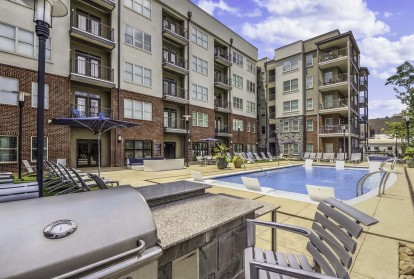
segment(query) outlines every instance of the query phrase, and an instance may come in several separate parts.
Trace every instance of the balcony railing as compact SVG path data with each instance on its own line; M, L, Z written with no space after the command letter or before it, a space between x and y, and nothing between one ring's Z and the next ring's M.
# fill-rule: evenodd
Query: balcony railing
M93 35L109 40L113 42L114 40L113 36L114 34L114 29L110 27L87 15L82 14L77 12L72 12L71 17L71 26L78 29L90 34Z
M71 59L70 68L70 72L76 74L92 78L108 81L113 82L114 78L114 71L113 69L109 67L103 66L97 63L88 61L86 59L82 58L73 58Z
M166 51L165 50L163 57L163 63L168 63L183 69L188 70L188 60L187 60L182 57L176 55L176 54Z
M186 89L178 87L174 85L168 84L164 84L163 88L163 92L164 96L169 96L185 99L187 98L187 93L188 91Z
M180 119L172 117L164 117L164 128L181 129L186 129L185 122L185 120L184 119Z
M269 75L269 83L274 82L275 82L275 75L271 75L270 77Z
M76 104L71 104L71 110L70 117L74 118L78 118L83 117L81 118L90 117L100 117L111 118L112 116L112 110L109 108L100 107L96 106L91 106Z
M231 62L231 55L226 51L218 47L215 47L214 50L214 57L216 58L220 57L230 62Z
M164 29L166 29L173 33L174 33L186 39L188 39L188 31L185 27L178 23L168 18L163 18L163 23Z
M227 125L219 125L215 127L215 133L231 133L231 127Z
M215 99L214 102L215 107L217 108L228 109L230 110L231 108L231 102L230 102L226 100L219 99Z
M276 117L276 112L270 112L269 115L269 119L275 119Z
M336 83L346 82L348 80L348 76L347 73L345 73L343 74L334 75L330 78L325 78L323 81L323 86L327 85L338 84Z
M343 48L341 49L332 51L323 53L319 56L319 62L324 62L336 59L342 57L347 56L347 48Z
M368 120L367 115L363 114L360 114L359 117L359 121L363 122L367 122Z
M330 109L339 108L343 108L348 106L348 99L346 98L342 99L332 100L326 100L320 105L320 109Z
M217 83L221 83L226 85L231 86L231 80L228 76L221 74L215 74L214 77L214 82Z
M344 124L340 125L324 125L320 127L320 133L323 134L344 134L344 132L342 129L343 125L346 125L345 135L348 135L349 129L348 131L349 125L347 124ZM351 133L358 135L359 135L359 128L355 127L352 123L351 126Z

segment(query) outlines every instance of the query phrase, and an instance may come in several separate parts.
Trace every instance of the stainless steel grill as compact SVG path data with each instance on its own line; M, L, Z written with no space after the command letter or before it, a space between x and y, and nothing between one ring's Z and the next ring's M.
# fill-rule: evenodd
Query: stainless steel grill
M149 207L141 195L131 187L123 186L103 191L97 191L52 197L12 202L0 204L0 248L0 278L144 278L157 278L158 260L163 251L156 244L157 239L156 228Z

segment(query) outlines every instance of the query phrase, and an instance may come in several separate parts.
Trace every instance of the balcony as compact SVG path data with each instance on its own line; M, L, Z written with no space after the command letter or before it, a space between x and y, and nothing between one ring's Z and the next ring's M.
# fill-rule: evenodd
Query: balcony
M170 52L164 52L163 59L163 69L165 69L175 73L183 75L187 75L189 73L188 66L188 60L185 59Z
M229 101L220 99L215 99L214 102L215 110L219 112L227 113L231 113L231 103Z
M362 91L366 91L368 88L368 81L365 77L361 77L360 79L359 86L359 90Z
M109 11L112 11L115 7L116 5L114 0L90 0L90 2L92 2L100 6Z
M174 85L168 84L164 84L163 89L163 98L164 100L182 104L188 104L189 100L187 99L188 93L186 89L178 87Z
M114 71L112 68L100 65L100 64L88 61L82 57L83 58L72 58L70 62L70 80L97 86L108 88L115 88L114 79Z
M368 123L368 119L367 115L363 114L360 114L359 117L359 123L362 124L366 124Z
M328 52L323 53L319 55L319 66L321 69L325 69L329 67L338 67L346 63L347 63L347 48L343 48L341 49L335 50Z
M163 36L183 46L187 45L189 43L188 34L188 30L183 26L180 24L168 18L163 18L163 33L162 31Z
M215 47L214 50L214 59L216 63L223 65L221 66L230 67L232 64L231 59L231 55L226 51L218 47Z
M230 126L224 125L219 125L219 126L215 128L215 135L218 137L232 137L231 128Z
M231 83L231 79L224 75L220 74L215 74L214 77L214 85L219 88L226 90L231 90L232 88Z
M366 96L360 95L359 98L359 107L362 108L363 108L368 106L368 98L364 97Z
M112 118L112 110L109 108L100 107L96 106L89 106L77 104L71 104L70 118L76 118L95 117L99 117L97 116L108 118Z
M348 108L348 98L340 99L339 98L335 100L325 100L321 105L320 103L320 108L319 110L320 114L328 114L339 113L345 116L347 116Z
M180 119L169 117L164 117L164 133L187 134L186 133L185 119Z
M114 29L102 23L95 19L81 13L73 12L71 15L71 28L69 32L72 37L78 38L90 43L112 50L115 46L114 39Z
M333 90L346 91L348 90L348 75L349 74L345 73L343 74L333 75L333 76L329 78L325 78L321 83L319 88L321 92Z
M342 125L346 125L345 136L346 138L349 134L349 125L347 124L344 124L340 125L323 125L320 127L320 131L319 136L322 137L344 137L344 133L342 129ZM355 137L359 137L359 129L353 126L355 125L351 124L351 135Z

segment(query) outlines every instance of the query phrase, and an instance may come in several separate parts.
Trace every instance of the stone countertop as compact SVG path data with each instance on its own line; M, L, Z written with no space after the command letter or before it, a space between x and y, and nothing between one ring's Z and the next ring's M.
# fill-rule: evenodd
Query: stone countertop
M157 235L160 240L159 246L164 250L170 247L183 242L203 233L211 230L245 215L255 211L263 206L260 202L249 200L242 200L224 196L212 194L205 194L200 196L195 197L158 206L151 208L157 229Z
M148 186L135 188L144 198L147 202L153 200L167 198L175 195L179 195L207 189L211 187L210 185L192 182L183 180L184 181L179 181Z

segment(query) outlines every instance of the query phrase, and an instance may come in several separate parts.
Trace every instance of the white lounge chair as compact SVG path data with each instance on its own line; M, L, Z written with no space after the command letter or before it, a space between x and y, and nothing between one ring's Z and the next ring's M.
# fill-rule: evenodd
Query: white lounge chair
M27 170L29 174L33 174L37 172L35 171L36 167L35 166L31 166L27 160L22 160L23 165L24 165Z
M346 154L344 153L337 153L337 157L336 160L343 161L344 161L348 158L346 158Z
M267 156L268 156L270 160L272 160L276 159L275 156L274 158L270 152L267 152Z
M351 157L349 161L352 162L359 163L361 160L361 153L351 153Z
M320 161L329 161L329 154L331 153L323 153L322 158L321 157Z
M260 157L257 153L253 153L254 157L258 160L264 160L264 159Z
M204 180L203 176L201 172L191 171L191 174L194 180L194 181L203 182L204 182Z
M313 160L314 159L305 159L305 166L304 164L305 168L312 168Z
M335 162L336 166L336 170L344 170L345 165L345 161L340 161L338 160Z
M328 187L312 185L306 185L307 191L309 196L311 200L318 202L320 202L326 199L326 198L333 197L334 199L335 195L334 188L332 187Z
M274 191L274 189L263 187L265 188L262 188L259 181L255 178L241 177L242 180L244 185L248 190L267 193Z
M316 156L316 158L315 158L318 162L322 159L323 155L323 153L317 153Z
M310 152L305 152L303 156L304 159L309 159L310 155Z
M309 158L310 159L316 159L316 153L310 153Z
M271 161L272 161L274 160L269 157L266 157L266 154L263 152L261 152L262 157L266 160Z
M58 158L56 163L59 165L61 165L65 167L66 167L66 159L65 158L61 159Z

